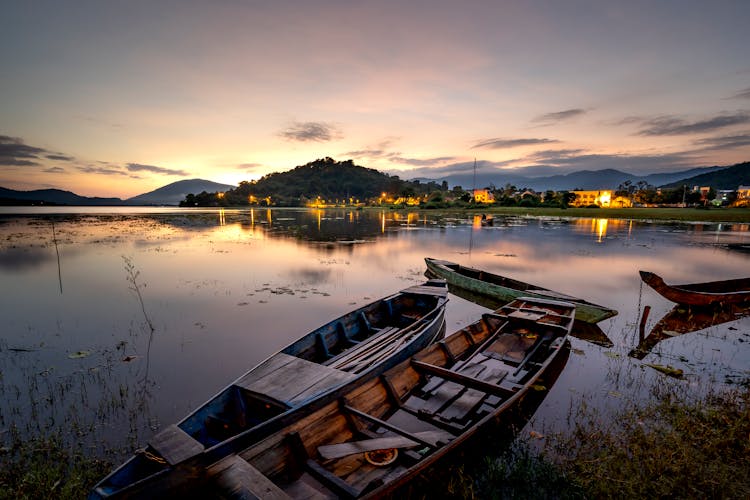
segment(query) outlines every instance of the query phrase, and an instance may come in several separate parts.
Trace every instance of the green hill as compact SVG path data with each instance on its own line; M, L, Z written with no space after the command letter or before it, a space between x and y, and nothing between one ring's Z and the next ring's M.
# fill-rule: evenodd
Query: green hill
M709 186L718 190L734 190L741 185L750 185L750 162L743 162L723 169L695 176L661 186L663 188L670 189L681 188L684 184L689 187L698 186Z
M319 197L327 202L345 202L349 200L362 201L379 197L383 192L393 196L408 196L441 189L435 182L425 184L415 181L405 181L396 176L387 175L376 170L355 165L351 160L338 162L328 157L295 168L289 171L269 174L256 181L242 181L237 188L225 192L222 199L211 193L188 196L183 204L188 206L225 205L229 206L248 205L255 198L263 205L265 198L270 197L275 206L299 206Z

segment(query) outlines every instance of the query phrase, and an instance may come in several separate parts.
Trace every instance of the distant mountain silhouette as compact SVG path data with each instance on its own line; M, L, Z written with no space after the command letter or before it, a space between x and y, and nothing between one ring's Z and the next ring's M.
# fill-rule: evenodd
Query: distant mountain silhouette
M732 167L713 166L696 168L670 173L663 173L640 176L613 169L606 169L593 171L589 170L578 171L566 174L538 177L525 176L514 173L508 174L504 173L490 174L478 172L476 178L476 188L484 188L491 184L498 188L510 184L520 188L529 188L538 191L553 190L557 191L578 189L583 190L614 189L627 180L634 184L643 181L658 187L671 183L682 185L683 180L699 175L711 175ZM434 181L438 182L447 181L450 186L459 185L465 189L471 189L474 185L474 178L472 173L447 176L436 179L420 178L421 181Z
M643 180L654 186L660 187L696 176L713 172L720 171L727 168L726 166L713 166L709 167L700 167L678 172L653 174L638 179Z
M674 188L686 185L690 187L699 186L709 186L721 190L733 190L742 185L750 185L750 162L744 162L729 167L719 168L718 170L682 179L678 181L662 186L666 188Z
M84 197L71 192L57 189L47 189L27 191L19 191L0 187L0 205L39 205L43 204L54 205L97 206L123 205L123 201L119 198Z
M19 191L0 187L0 205L44 205L97 206L144 205L176 205L190 193L226 191L233 188L233 186L200 179L194 179L175 182L152 191L124 200L116 198L84 197L68 191L56 189L47 189L27 191Z
M196 194L204 191L212 193L215 192L223 192L236 188L234 186L201 179L192 179L174 182L150 192L146 193L128 199L124 202L129 205L178 205L180 201L184 200L187 194L191 193Z

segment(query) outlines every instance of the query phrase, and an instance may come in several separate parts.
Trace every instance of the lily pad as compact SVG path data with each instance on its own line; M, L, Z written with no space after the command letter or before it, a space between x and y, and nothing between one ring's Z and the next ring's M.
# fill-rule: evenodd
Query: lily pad
M682 378L684 374L683 370L666 365L652 364L648 363L644 363L645 365L650 367L668 376L675 378Z
M91 355L91 351L83 350L74 353L68 354L68 358L72 359L76 359L85 358Z

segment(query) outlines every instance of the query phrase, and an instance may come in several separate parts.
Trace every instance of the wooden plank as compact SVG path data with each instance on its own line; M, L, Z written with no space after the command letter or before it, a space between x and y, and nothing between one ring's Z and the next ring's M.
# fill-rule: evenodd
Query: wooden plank
M291 362L297 358L294 356L279 352L274 355L252 370L241 377L235 384L244 387L266 376L281 367Z
M357 376L346 372L337 370L336 372L332 373L301 392L297 394L288 401L292 406L296 406L313 396L317 395L327 390L354 378Z
M341 379L341 372L335 369L292 356L284 355L288 358L285 363L279 365L275 370L268 372L260 378L244 377L235 384L252 392L264 395L285 403L291 406L293 401L299 400L298 396L305 393L309 394L308 390L318 383L324 387L334 385ZM328 376L332 377L330 381L323 382Z
M412 359L411 364L416 369L457 383L464 386L485 392L485 393L506 396L512 392L497 385L464 375L460 373L437 366L422 362Z
M343 457L349 455L368 451L392 448L406 448L419 445L419 443L413 440L403 436L391 436L380 438L328 445L318 447L318 451L321 456L326 459L333 459ZM414 435L422 439L437 443L437 441L447 442L453 437L450 433L443 431L424 431L414 433Z
M330 492L326 489L308 473L304 472L296 481L285 487L285 491L293 498L296 500L325 500L330 498Z
M230 455L213 466L208 471L209 476L213 476L216 484L222 490L223 496L233 499L242 500L266 499L271 500L290 500L291 498L280 488L246 461L237 455Z
M439 412L438 416L446 420L462 420L475 409L480 402L488 395L485 392L474 389L467 389L464 393L447 407ZM504 370L487 369L478 378L487 382L497 384L501 381L508 375L508 371Z
M178 463L203 451L203 445L174 424L167 427L154 436L148 443L153 448L171 465Z
M434 390L426 397L420 407L415 409L432 414L438 411L459 395L465 388L464 386L450 381L441 380L442 384Z
M412 433L406 431L385 421L368 414L348 405L343 405L344 409L360 417L395 433L409 438L425 446L432 448L437 448L436 444L427 440L423 439Z

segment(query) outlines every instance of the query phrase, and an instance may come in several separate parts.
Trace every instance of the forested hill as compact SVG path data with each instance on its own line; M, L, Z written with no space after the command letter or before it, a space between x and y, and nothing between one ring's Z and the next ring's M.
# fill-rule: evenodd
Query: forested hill
M710 186L715 189L728 190L732 190L736 189L741 185L750 185L750 162L744 162L712 172L699 175L668 184L661 187L668 188L677 188L687 184L689 187L698 186Z
M396 176L390 176L373 169L355 165L351 159L339 162L327 157L295 168L290 171L268 174L255 182L242 181L237 188L224 193L224 205L246 205L251 196L260 199L271 197L275 205L299 205L318 197L328 201L343 201L351 199L363 201L378 197L383 193L405 196L424 193L440 188L433 183L427 184L402 180ZM200 204L204 204L198 195L194 200Z

